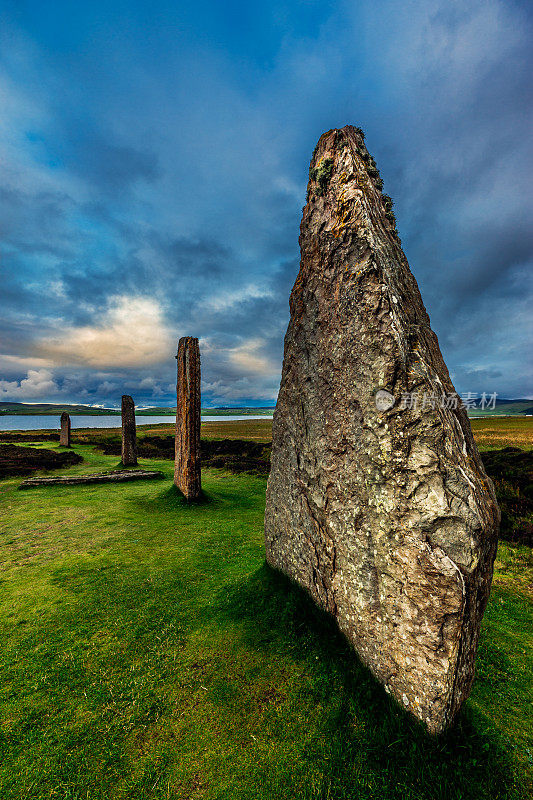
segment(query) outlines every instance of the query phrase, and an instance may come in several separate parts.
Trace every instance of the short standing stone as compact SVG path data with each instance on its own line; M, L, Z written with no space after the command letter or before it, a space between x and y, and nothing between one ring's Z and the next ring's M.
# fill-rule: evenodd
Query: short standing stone
M135 410L134 402L131 396L124 395L122 398L122 405L121 409L122 415L122 464L125 466L133 466L137 465L137 450L136 433Z
M387 690L433 732L440 732L451 722L471 688L481 618L488 599L497 540L499 514L494 493L479 456L465 410L456 404L454 389L418 289L397 237L391 199L381 193L381 180L359 130L349 126L323 134L315 150L301 228L301 267L290 298L291 317L286 337L281 386L273 423L272 467L268 483L265 528L267 560L306 588L317 602L335 616L342 631Z
M67 447L71 447L71 423L69 414L66 412L61 413L60 432L60 446Z
M201 466L200 443L201 409L201 383L200 356L198 339L193 337L184 337L179 340L177 356L177 407L175 464L174 483L188 500L198 499L201 494Z

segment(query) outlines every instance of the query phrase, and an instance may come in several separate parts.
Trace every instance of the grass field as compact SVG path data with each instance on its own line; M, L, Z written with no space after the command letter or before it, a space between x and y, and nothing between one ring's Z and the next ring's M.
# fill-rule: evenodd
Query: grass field
M262 533L265 479L210 470L204 473L205 503L188 507L171 488L172 462L151 460L145 464L164 471L166 480L113 486L53 487L17 493L18 479L0 482L0 798L82 800L162 798L313 798L327 800L378 798L443 800L465 798L529 798L533 790L533 696L532 692L533 562L530 549L500 545L490 602L484 619L474 688L454 729L433 740L394 704L358 661L330 621L299 590L265 566ZM506 429L500 420L479 420L473 424L480 447L527 446L532 424ZM76 444L86 461L67 470L71 474L113 468L118 460ZM234 436L267 440L269 423L246 422ZM234 423L220 423L225 436Z
M519 417L500 418L472 419L470 421L476 442L480 451L504 448L512 446L527 449L533 449L533 418Z
M476 441L480 450L516 446L528 449L533 448L533 418L519 417L509 417L505 418L470 419ZM224 421L221 417L221 421L202 423L202 438L213 439L236 438L267 442L271 440L272 430L272 420ZM92 428L90 429L75 429L72 433L74 443L82 443L88 438L92 441L108 437L120 438L120 428ZM141 439L144 435L171 435L175 427L172 422L138 426L138 435ZM33 437L31 431L23 431L20 437L30 442Z

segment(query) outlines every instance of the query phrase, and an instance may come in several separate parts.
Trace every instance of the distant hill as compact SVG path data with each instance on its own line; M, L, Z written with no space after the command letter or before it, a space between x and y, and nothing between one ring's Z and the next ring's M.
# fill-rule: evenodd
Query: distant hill
M478 408L474 409L470 412L470 416L489 415L500 415L504 414L515 415L520 415L533 414L533 400L529 399L496 399L496 405L494 409L484 409Z
M91 416L112 415L120 415L120 409L108 409L79 404L31 404L12 402L0 402L0 415L46 415L57 416L65 411L72 415L87 415ZM495 409L489 408L482 409L478 407L470 411L469 415L473 417L491 415L533 415L533 399L505 399L496 399ZM217 407L215 408L202 408L202 415L222 416L231 415L239 415L268 416L272 414L274 407ZM150 407L137 409L137 415L148 416L174 416L176 412L176 407Z
M88 415L92 416L111 415L120 415L121 411L117 409L96 408L92 406L77 404L30 404L14 402L0 402L0 415L46 415L57 416L64 412L74 415ZM273 407L248 408L237 408L222 407L202 409L202 414L219 416L230 415L270 415L273 411ZM176 413L176 407L149 407L137 409L137 415L154 416L167 415L173 417Z
M0 415L10 414L37 415L56 415L65 412L74 415L91 415L96 416L114 414L120 414L120 411L116 409L103 409L85 405L77 404L52 404L48 403L38 404L31 404L12 402L0 402Z

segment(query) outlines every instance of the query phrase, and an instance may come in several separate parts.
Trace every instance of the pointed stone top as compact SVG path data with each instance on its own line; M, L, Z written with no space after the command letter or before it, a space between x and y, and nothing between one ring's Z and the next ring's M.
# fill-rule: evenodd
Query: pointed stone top
M178 342L178 350L175 358L178 358L179 351L181 347L185 347L186 346L191 347L191 346L199 348L199 339L196 337L186 336L180 338Z
M315 207L323 214L323 206L334 197L337 206L333 209L335 218L334 227L331 232L338 236L342 231L348 221L348 207L351 201L357 200L360 207L360 216L359 225L362 231L370 231L377 226L380 234L386 234L399 245L400 241L397 234L395 217L392 211L393 203L390 197L383 193L383 183L374 160L366 148L363 131L357 127L349 125L342 128L330 130L321 136L314 151L310 167L307 200L307 214L311 213ZM349 224L355 223L352 217Z

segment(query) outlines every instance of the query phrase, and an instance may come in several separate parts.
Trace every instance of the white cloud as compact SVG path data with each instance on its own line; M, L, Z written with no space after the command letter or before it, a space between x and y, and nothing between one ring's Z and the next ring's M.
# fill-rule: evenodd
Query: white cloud
M113 382L109 381L105 381L97 386L97 391L100 396L106 396L112 393L117 392L119 388L117 384Z
M137 389L147 390L151 390L153 398L164 394L164 391L161 387L160 382L155 378L149 376L142 379L137 385Z
M26 369L31 369L48 368L52 366L51 360L47 359L35 357L16 356L5 354L0 354L0 369L3 373L10 372L14 372L18 373Z
M31 369L27 373L27 377L19 381L12 381L0 380L0 398L4 400L22 401L37 398L44 398L53 394L57 394L60 390L56 382L54 381L52 372L46 369L37 370Z
M228 403L239 402L253 398L268 405L271 400L275 398L279 385L279 376L275 379L258 379L251 376L237 379L231 382L221 380L210 382L202 382L202 391L203 397L209 396L212 405Z
M269 297L273 296L271 291L254 284L250 284L240 289L231 291L221 292L208 298L202 305L204 309L211 309L217 312L225 312L238 305L254 299Z
M209 397L211 404L232 402L237 402L254 398L264 400L275 397L279 387L280 373L279 364L267 355L268 343L263 337L255 337L243 340L238 344L221 346L217 339L207 337L200 340L200 348L203 367L202 393L204 398ZM169 391L174 387L169 386Z
M118 296L111 299L109 308L94 325L63 328L54 339L40 342L40 351L54 359L55 363L64 365L79 364L98 368L115 367L132 367L159 363L173 357L173 338L164 321L162 308L156 300L151 298Z
M269 359L260 353L265 344L264 340L257 338L246 340L243 344L229 350L229 359L231 363L246 372L262 375L269 375L276 374L280 369Z

